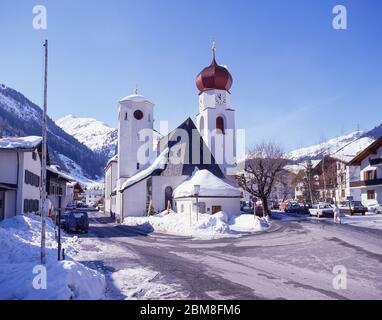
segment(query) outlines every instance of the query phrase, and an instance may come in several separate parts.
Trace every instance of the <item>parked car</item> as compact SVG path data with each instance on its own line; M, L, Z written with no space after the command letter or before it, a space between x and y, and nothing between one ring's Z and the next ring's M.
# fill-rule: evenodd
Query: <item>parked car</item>
M279 202L276 200L270 200L269 203L269 209L272 210L279 210L280 208Z
M87 212L83 211L72 211L64 214L64 218L62 220L62 225L64 229L68 232L82 232L87 233L89 229L89 221Z
M285 208L285 212L290 213L304 213L306 212L304 206L301 206L299 203L295 202L290 202L286 204Z
M382 204L376 204L368 206L368 211L378 214L382 214Z
M316 216L319 218L326 216L334 217L334 208L328 203L317 203L319 204L314 204L310 210L309 208L309 211L310 215L315 216Z
M361 213L362 215L366 215L364 214L369 210L364 206L362 205L361 201L345 201L341 203L339 207L341 213L348 214L352 215L356 213Z

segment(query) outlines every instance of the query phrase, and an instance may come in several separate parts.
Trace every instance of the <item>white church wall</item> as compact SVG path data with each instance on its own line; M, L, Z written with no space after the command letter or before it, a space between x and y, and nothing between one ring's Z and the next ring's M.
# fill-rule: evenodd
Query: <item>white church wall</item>
M226 212L228 214L240 214L240 198L199 198L199 212L201 213L212 214L214 206L220 206L222 211ZM183 213L181 212L189 213L191 209L193 211L191 212L196 214L196 198L184 198L182 199L176 199L177 212Z
M130 187L123 192L123 216L126 217L131 216L135 217L144 216L147 214L146 209L146 180L144 180Z
M165 191L166 187L170 186L174 190L183 182L188 178L188 176L153 176L152 179L152 193L154 210L160 212L168 208L165 202ZM174 200L173 202L173 210L177 211L176 210L176 205Z

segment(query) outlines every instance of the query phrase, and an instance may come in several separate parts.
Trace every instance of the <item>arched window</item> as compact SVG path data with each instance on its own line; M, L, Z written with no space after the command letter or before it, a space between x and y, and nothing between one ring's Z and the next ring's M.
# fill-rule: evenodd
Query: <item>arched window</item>
M218 118L217 116L216 123L216 127L217 133L225 134L225 128L224 121L223 117L219 116Z
M204 134L203 133L204 129L204 118L203 115L200 119L199 127L200 129L200 133Z
M128 114L129 113L125 112L125 118L123 119L128 120Z
M168 207L169 201L170 203L171 208L173 208L173 190L171 186L167 186L165 189L165 206L166 210Z

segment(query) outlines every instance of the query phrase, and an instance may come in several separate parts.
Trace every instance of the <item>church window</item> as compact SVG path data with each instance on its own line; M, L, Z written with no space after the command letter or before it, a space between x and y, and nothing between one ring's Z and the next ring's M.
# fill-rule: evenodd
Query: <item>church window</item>
M184 211L184 204L181 204L180 208L180 212L183 213Z
M200 125L199 123L200 132L203 133L204 129L204 119L203 115L200 119Z
M149 113L148 118L148 122L151 122L151 115Z
M136 120L141 120L143 117L143 112L141 110L137 110L134 112L134 116Z
M123 119L128 120L128 115L126 111L125 114L125 118Z
M138 171L140 168L140 163L137 163L136 167Z
M218 118L217 116L216 123L216 127L217 133L225 134L225 130L224 121L223 117L219 116Z
M165 207L167 210L168 206L169 204L172 209L173 207L173 190L171 186L167 186L165 189Z

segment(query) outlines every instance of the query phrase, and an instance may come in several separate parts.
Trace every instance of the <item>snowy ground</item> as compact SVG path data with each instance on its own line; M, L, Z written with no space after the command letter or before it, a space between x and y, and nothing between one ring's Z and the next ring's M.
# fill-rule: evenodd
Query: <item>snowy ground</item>
M54 226L51 220L47 218L46 237L46 266L47 274L46 289L37 290L33 283L37 274L33 273L34 268L40 264L40 232L41 228L40 217L33 215L21 215L8 219L0 223L0 299L58 299L62 300L73 299L100 299L104 298L105 282L103 275L71 259L76 253L78 245L78 238L63 237L63 246L66 250L67 260L57 262L57 243L55 239L55 233Z
M325 220L303 219L273 220L269 232L258 232L246 237L237 237L201 240L162 234L154 232L146 233L136 227L116 224L108 217L99 213L91 213L91 233L79 237L81 250L76 257L78 261L105 274L107 281L107 298L114 299L308 299L382 299L382 281L380 269L382 233L379 229L372 232L365 228L355 228L345 225L334 225ZM334 288L333 283L336 275L332 272L336 266L344 266L347 271L347 287L342 289Z
M133 300L138 299L142 300L165 299L184 299L188 298L188 292L177 284L170 281L165 281L162 274L157 270L140 258L139 252L129 247L126 243L130 239L138 244L144 235L141 231L124 226L117 225L98 213L91 214L98 216L99 220L91 219L91 232L87 235L83 235L79 240L81 250L79 250L75 256L76 260L101 273L105 276L106 282L106 299L115 300ZM109 221L106 228L104 222L105 220Z
M359 227L367 228L376 229L382 230L382 215L380 214L372 214L370 213L365 216L356 216L358 215L350 216L346 216L341 218L343 224L351 225Z
M269 228L268 221L264 218L260 218L256 217L252 214L232 215L222 212L213 215L207 214L199 214L197 219L195 214L191 215L188 213L178 213L171 211L169 214L165 211L160 214L149 217L129 217L124 220L124 225L138 227L145 232L156 232L181 236L188 236L200 239L214 239L218 238L238 236L255 232L263 231Z

